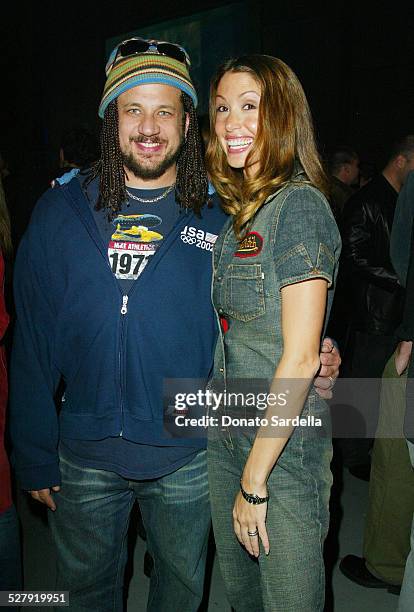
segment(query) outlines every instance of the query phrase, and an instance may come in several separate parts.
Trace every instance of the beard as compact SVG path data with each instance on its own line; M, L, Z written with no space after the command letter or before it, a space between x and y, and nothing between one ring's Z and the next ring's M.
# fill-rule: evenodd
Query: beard
M159 178L177 162L181 152L184 142L184 137L181 135L180 141L176 149L167 154L166 156L155 165L151 166L142 163L135 157L131 151L127 153L121 150L122 160L125 167L128 170L137 178L145 180L154 180ZM141 142L149 142L149 139L131 139L131 141ZM160 141L154 140L153 142L158 142Z

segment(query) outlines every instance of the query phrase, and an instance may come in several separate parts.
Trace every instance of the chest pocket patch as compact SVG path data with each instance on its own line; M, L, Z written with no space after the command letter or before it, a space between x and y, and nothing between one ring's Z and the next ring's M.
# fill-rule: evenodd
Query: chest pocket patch
M250 321L264 314L265 308L264 287L262 273L262 268L260 264L231 264L226 274L224 288L224 305L226 313L230 316L241 321Z

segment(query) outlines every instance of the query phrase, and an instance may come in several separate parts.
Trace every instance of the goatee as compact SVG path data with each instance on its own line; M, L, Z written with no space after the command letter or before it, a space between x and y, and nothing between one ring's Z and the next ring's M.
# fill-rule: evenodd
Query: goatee
M184 141L184 138L175 151L170 153L156 165L151 167L141 164L134 156L131 151L127 154L121 151L122 160L125 168L133 173L136 178L147 180L154 180L159 178L178 161Z

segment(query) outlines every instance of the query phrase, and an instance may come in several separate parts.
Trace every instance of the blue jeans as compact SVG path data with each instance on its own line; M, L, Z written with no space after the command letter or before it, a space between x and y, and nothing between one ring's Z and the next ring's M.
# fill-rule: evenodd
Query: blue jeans
M19 526L15 507L12 506L4 512L0 513L0 591L7 590L22 590L22 579L21 556ZM18 609L14 607L2 607L1 610L5 612Z
M297 612L301 610L308 612L322 612L324 605L324 590L325 580L323 556L323 545L329 525L329 513L328 506L332 476L330 470L332 447L330 437L311 437L299 427L293 433L270 475L268 482L269 499L266 525L270 543L270 553L267 557L262 550L258 561L250 556L239 543L233 531L232 511L236 495L240 489L240 477L252 444L252 438L239 432L221 431L217 428L209 428L208 463L212 518L218 558L229 602L236 612Z
M171 474L157 479L144 481L130 481L112 472L80 467L61 455L60 464L62 479L61 492L54 494L57 507L56 513L49 513L49 520L57 550L57 590L70 590L70 612L120 612L123 608L123 582L127 553L126 542L130 513L134 501L138 500L147 536L147 548L154 560L154 569L151 576L147 610L153 612L196 612L202 599L208 538L210 527L210 513L206 461L206 451L202 451L188 464Z
M398 606L398 612L412 612L414 599L414 516L411 533L410 544L411 548L407 558L404 575ZM407 441L411 462L414 469L414 443Z

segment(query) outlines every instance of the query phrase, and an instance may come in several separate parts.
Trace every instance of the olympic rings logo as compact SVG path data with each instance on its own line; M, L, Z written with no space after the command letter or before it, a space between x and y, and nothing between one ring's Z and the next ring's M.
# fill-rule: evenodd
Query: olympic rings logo
M196 242L196 238L191 236L188 236L184 234L181 234L181 239L184 243L191 244L195 244Z

